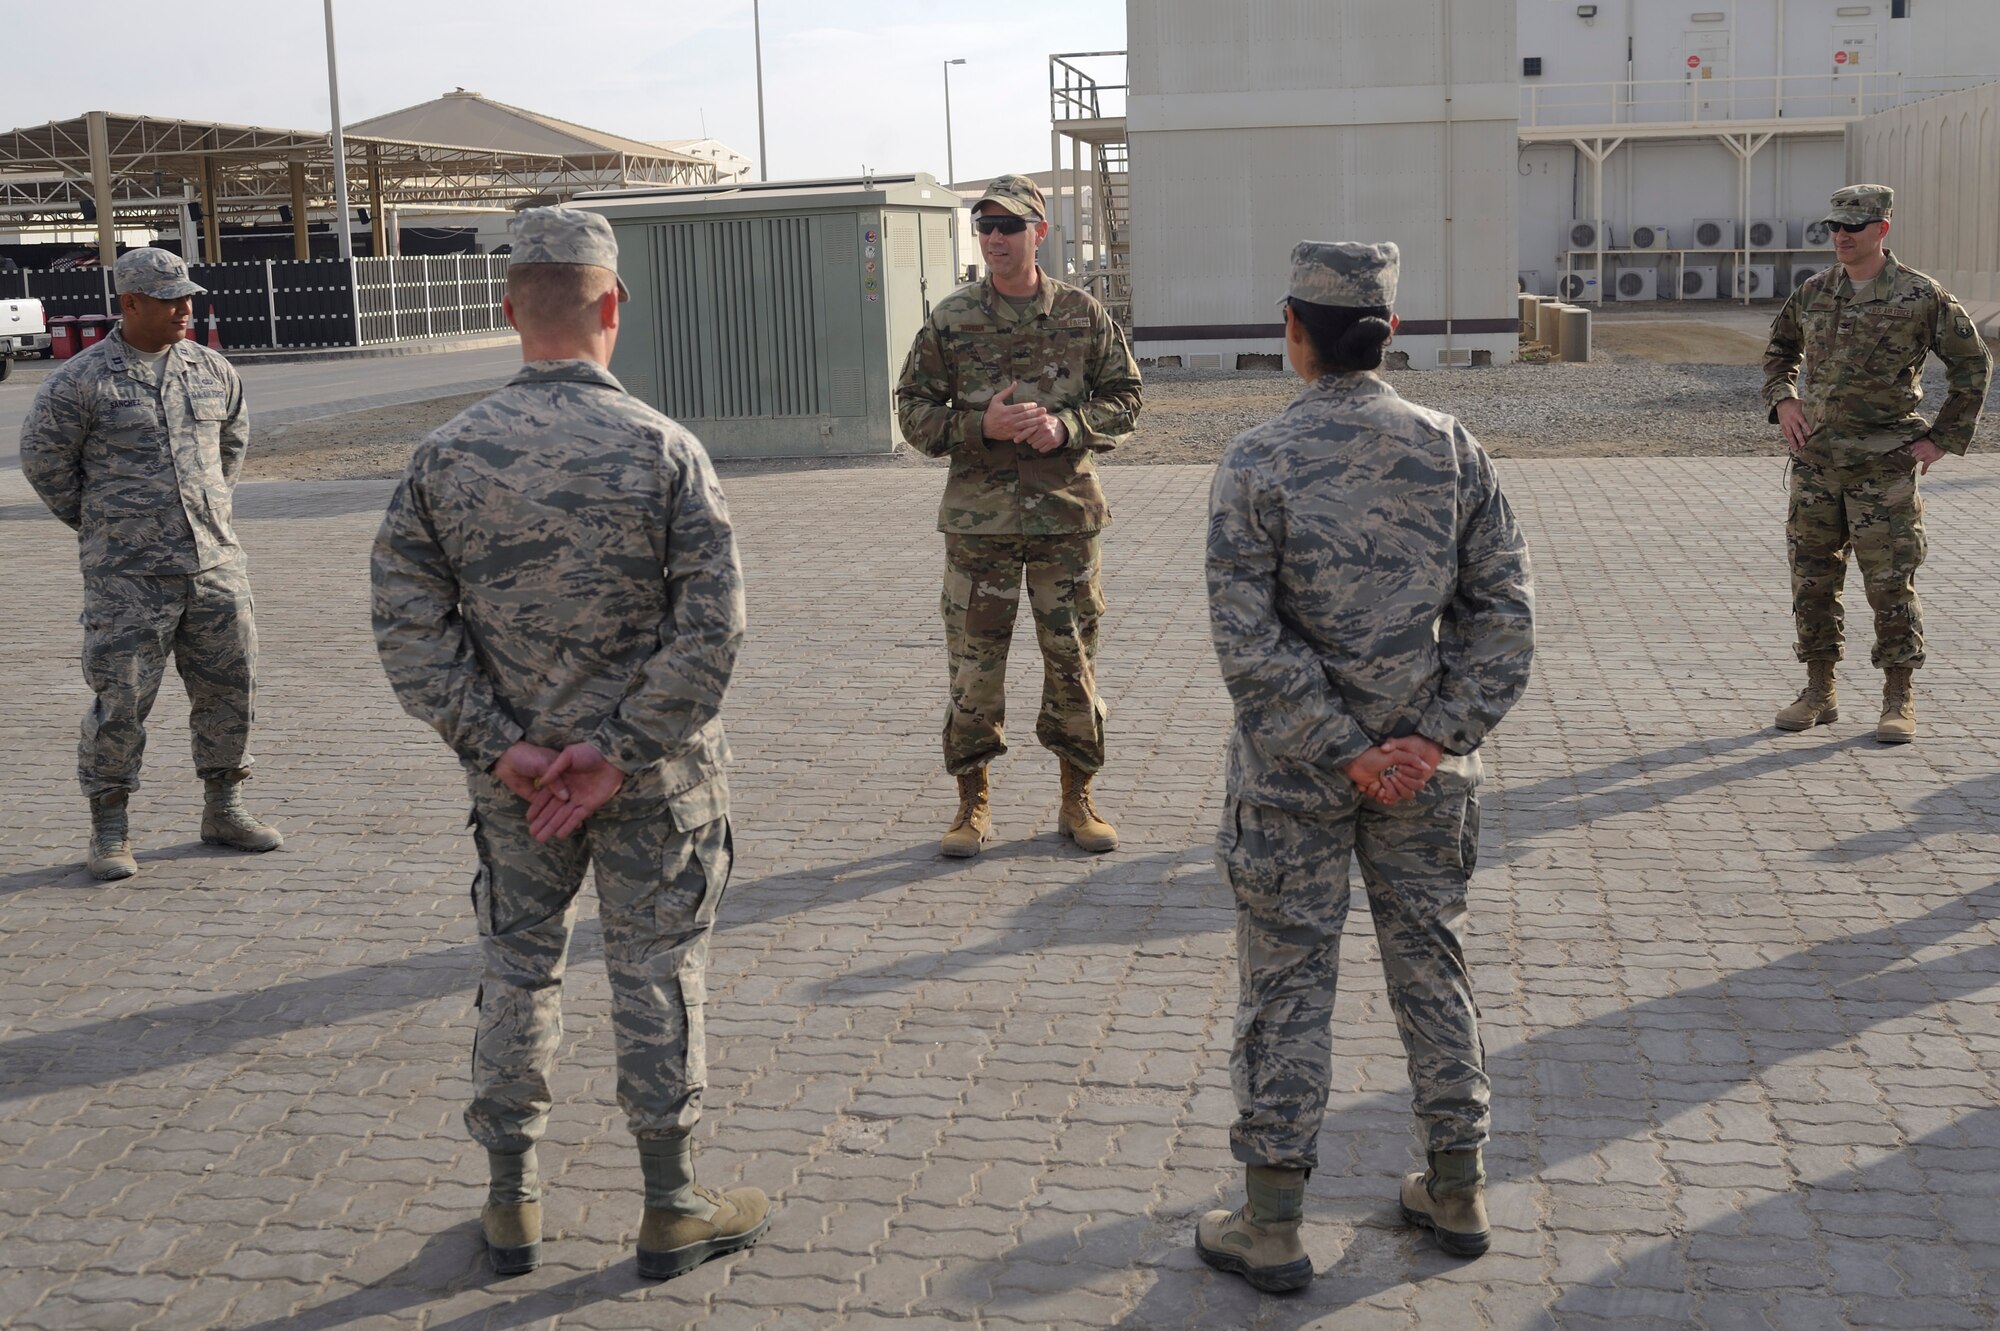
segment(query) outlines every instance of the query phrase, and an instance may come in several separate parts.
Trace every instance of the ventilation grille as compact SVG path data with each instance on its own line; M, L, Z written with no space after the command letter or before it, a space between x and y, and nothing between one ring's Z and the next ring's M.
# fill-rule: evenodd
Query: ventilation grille
M1569 233L1571 249L1586 250L1601 248L1600 227L1596 223L1584 221L1572 222Z
M1633 272L1620 273L1617 279L1617 291L1620 296L1627 298L1637 298L1645 289L1647 284L1640 274Z
M1805 246L1815 248L1832 246L1830 224L1823 220L1817 220L1805 224L1802 231L1802 242Z
M1779 233L1780 224L1765 220L1758 220L1751 223L1749 229L1749 245L1754 248L1782 247L1783 238Z
M810 218L766 218L665 225L661 229L663 399L670 415L683 419L819 415L823 412L818 355L820 326Z

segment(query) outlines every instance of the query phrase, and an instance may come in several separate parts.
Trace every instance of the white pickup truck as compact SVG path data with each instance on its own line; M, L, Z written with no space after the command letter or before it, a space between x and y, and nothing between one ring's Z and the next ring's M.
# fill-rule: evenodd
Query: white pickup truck
M15 359L40 358L49 351L51 340L42 303L35 299L0 298L0 381L11 375Z

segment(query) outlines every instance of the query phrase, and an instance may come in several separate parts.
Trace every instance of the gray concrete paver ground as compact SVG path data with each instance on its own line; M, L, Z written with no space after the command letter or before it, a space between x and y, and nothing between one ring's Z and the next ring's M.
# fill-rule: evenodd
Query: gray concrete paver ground
M1211 866L1227 705L1209 654L1201 577L1205 469L1118 468L1103 671L1114 741L1101 790L1126 846L1086 859L1055 835L1055 763L1029 741L995 768L999 843L969 863L934 856L952 796L935 757L942 681L934 472L885 470L758 475L727 482L743 535L753 630L730 701L739 862L713 955L704 1177L765 1187L785 1208L762 1247L657 1288L636 1280L629 1255L639 1205L632 1147L615 1106L600 931L587 897L569 977L563 1062L547 1146L548 1265L504 1283L485 1273L476 1226L482 1163L461 1129L475 962L461 784L444 749L388 695L367 633L366 555L386 483L257 483L239 496L265 645L254 800L287 830L283 853L242 858L201 847L178 681L164 689L136 813L141 876L97 885L78 868L86 822L70 759L82 704L74 547L14 474L0 479L0 692L11 763L0 824L0 1321L25 1328L1088 1326L1294 1328L1992 1325L2000 1308L2000 1236L1989 1185L1999 1154L1999 718L1990 688L2000 617L1990 558L2000 464L1975 457L1933 473L1922 740L1898 751L1868 741L1876 682L1862 651L1842 668L1844 720L1802 736L1765 729L1792 690L1775 463L1704 459L1502 464L1536 554L1543 643L1534 686L1491 745L1472 945L1496 1090L1492 1254L1470 1265L1442 1258L1399 1224L1395 1177L1413 1161L1404 1073L1364 918L1346 945L1333 1104L1308 1205L1319 1281L1300 1298L1265 1298L1199 1264L1188 1246L1194 1217L1235 1192L1226 1060L1234 991L1230 907ZM1033 646L1023 634L1014 694L1017 735L1031 731Z

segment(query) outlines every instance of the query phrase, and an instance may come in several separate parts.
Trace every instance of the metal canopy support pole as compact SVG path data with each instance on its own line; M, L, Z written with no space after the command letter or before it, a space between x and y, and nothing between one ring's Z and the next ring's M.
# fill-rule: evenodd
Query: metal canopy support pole
M366 165L370 204L372 252L375 256L383 256L388 254L382 185L378 147L371 144L366 148Z
M105 111L88 112L86 118L91 170L92 191L98 234L99 264L108 271L116 261L116 235L110 171L107 117Z
M293 221L294 257L298 260L310 260L310 248L305 170L304 162L295 159L288 163Z
M203 213L203 253L205 262L216 263L221 261L220 213L218 208L214 157L205 153L200 158L199 183Z
M335 193L336 225L340 243L339 257L349 260L353 258L350 211L346 171L347 163L339 103L332 0L324 0L324 5L331 126L332 168Z

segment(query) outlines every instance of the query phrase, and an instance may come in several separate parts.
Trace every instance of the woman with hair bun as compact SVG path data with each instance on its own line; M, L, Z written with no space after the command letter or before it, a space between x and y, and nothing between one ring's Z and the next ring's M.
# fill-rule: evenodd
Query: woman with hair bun
M1195 1242L1202 1259L1267 1291L1302 1289L1315 1274L1298 1234L1331 1079L1331 1024L1352 857L1359 859L1396 1022L1404 1043L1428 1168L1403 1180L1402 1211L1451 1254L1474 1258L1489 1246L1481 1149L1488 1138L1489 1088L1464 950L1468 885L1478 846L1479 745L1526 688L1533 648L1532 594L1525 545L1484 449L1455 419L1405 401L1376 371L1398 323L1393 311L1400 256L1395 244L1300 243L1284 309L1287 361L1307 386L1278 418L1235 439L1217 468L1211 496L1207 567L1213 641L1235 711L1217 865L1236 897L1240 992L1231 1067L1239 1114L1230 1131L1233 1155L1247 1167L1245 1205L1203 1218Z

